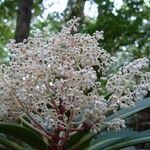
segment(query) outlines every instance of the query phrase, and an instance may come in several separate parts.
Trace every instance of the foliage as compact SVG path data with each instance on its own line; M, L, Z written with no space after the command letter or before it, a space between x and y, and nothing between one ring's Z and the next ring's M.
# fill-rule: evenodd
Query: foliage
M16 7L17 1L11 0L8 0L0 2L0 36L1 34L0 39L0 63L5 62L5 59L7 55L5 51L4 50L4 46L9 39L13 37L13 33L15 28L14 29L15 20L14 20L16 13L15 15L16 9Z
M14 35L16 23L18 4L19 1L17 0L3 0L5 1L0 1L0 36L0 63L6 63L8 62L7 57L7 52L4 48L6 44L9 40L10 39L14 38ZM35 18L43 12L43 9L42 0L36 0L34 1L33 10L33 19Z
M139 1L130 0L126 0L122 1L124 2L121 8L120 9L116 9L113 1L103 1L95 0L98 6L98 16L94 24L90 24L87 22L88 23L85 29L83 30L86 32L92 33L96 31L97 30L103 30L104 32L104 39L102 43L103 47L108 51L112 53L126 49L126 50L129 54L133 54L131 58L137 58L145 56L150 57L150 48L149 44L150 26L149 21L150 17L149 10L149 4L144 2L143 0ZM126 60L128 56L127 56L125 60Z
M77 133L74 135L69 139L67 149L71 149L71 150L75 149L84 150L82 149L97 150L101 149L108 150L112 150L119 149L133 145L150 141L150 130L140 131L142 132L133 131L128 129L124 129L120 131L108 131L104 129L102 133L92 134L87 132L83 132ZM0 139L0 144L1 144L7 148L18 150L25 149L25 144L21 143L12 142L8 135L10 135L26 143L28 143L28 145L27 149L38 149L40 150L41 148L44 150L48 149L48 146L46 146L45 139L42 139L40 135L37 134L34 130L27 126L23 127L24 124L17 125L10 123L11 124L5 123L0 123L0 133L4 133L3 137L1 134ZM150 100L148 97L147 99L137 102L134 107L127 109L126 109L119 111L117 115L119 116L119 113L123 118L127 118L129 117L135 113L150 107ZM111 120L114 116L110 116Z
M29 145L27 146L29 146L36 149L42 149L46 150L47 148L46 144L43 140L41 136L38 136L35 132L30 129L24 127L20 125L18 125L11 123L12 124L6 123L0 123L0 133L4 133L3 134L12 136L21 141L23 141ZM14 147L14 149L22 149L17 147L21 147L16 143L12 143L9 141L10 143L7 142L8 139L7 139L3 137L1 137L0 142L0 143L5 145L5 146L9 148L8 146Z
M64 24L64 21L61 20L61 16L57 13L51 13L53 14L48 14L47 18L45 19L41 16L40 15L38 20L38 18L35 18L35 21L34 19L31 25L31 30L34 31L38 30L39 31L44 33L42 34L49 32L56 32L60 30L62 25Z

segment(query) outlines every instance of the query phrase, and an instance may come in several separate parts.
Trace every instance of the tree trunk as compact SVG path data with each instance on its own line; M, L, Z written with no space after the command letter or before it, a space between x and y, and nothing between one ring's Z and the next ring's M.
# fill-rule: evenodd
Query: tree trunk
M30 25L32 13L33 0L18 0L18 6L19 6L17 14L17 22L15 34L15 39L17 43L20 42L21 42L25 39L28 38L29 34Z
M80 22L81 26L82 25L84 18L84 7L86 0L68 0L67 7L64 12L65 17L64 18L65 21L68 21L73 18L73 16L79 17L81 19Z

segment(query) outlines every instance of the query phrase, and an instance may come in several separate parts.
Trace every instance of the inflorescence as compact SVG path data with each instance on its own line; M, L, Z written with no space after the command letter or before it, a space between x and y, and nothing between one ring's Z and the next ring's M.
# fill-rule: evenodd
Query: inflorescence
M117 74L114 74L110 76L104 76L113 63L113 57L99 46L98 40L104 39L103 38L102 32L97 32L92 35L86 34L76 33L79 19L75 17L75 19L70 20L60 33L45 37L39 33L32 38L31 37L23 41L23 43L17 43L13 40L6 46L10 52L10 61L9 65L0 65L0 120L12 120L14 121L24 116L24 113L30 120L32 125L43 132L45 132L52 138L56 135L65 142L74 132L89 130L97 132L103 129L103 126L107 126L108 129L119 129L125 126L124 120L117 118L110 122L106 122L107 114L112 113L124 108L134 105L135 101L143 98L150 90L150 61L145 58L138 59L120 68ZM99 74L107 79L107 83L105 87L109 96L107 100L105 96L99 94L103 87L96 74Z

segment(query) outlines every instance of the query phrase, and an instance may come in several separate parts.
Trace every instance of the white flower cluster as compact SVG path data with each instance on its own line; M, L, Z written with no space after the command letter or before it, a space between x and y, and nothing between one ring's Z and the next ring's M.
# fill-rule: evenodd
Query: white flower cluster
M104 123L108 126L107 130L119 130L123 128L125 128L125 120L119 119L120 118L116 118L112 120L112 121Z
M143 58L144 59L139 59L132 62L127 65L120 68L118 73L114 75L108 80L107 87L108 92L113 94L109 97L110 104L109 108L110 107L115 111L121 108L128 107L132 105L134 105L135 101L140 100L145 96L146 96L149 91L150 93L150 60Z
M150 83L149 60L145 59L140 59L128 65L121 68L117 75L113 75L108 81L107 86L108 92L112 94L107 101L102 95L99 95L99 91L102 87L100 82L97 79L97 72L104 75L111 65L113 61L109 54L104 50L99 47L98 40L103 38L102 33L97 31L92 37L90 34L72 33L76 31L78 24L78 18L77 18L70 21L59 33L46 37L39 34L32 38L29 38L21 43L16 44L13 40L6 46L10 52L10 63L8 66L4 65L0 65L0 112L1 110L0 119L16 119L26 112L30 117L34 118L33 123L36 121L49 130L55 131L56 129L60 129L62 131L69 129L70 132L81 130L91 130L96 131L101 129L106 119L106 115L110 109L117 110L121 107L126 107L132 105L136 99L141 99L150 89ZM120 126L124 126L124 121L115 121L112 123L108 123L109 128L120 128Z

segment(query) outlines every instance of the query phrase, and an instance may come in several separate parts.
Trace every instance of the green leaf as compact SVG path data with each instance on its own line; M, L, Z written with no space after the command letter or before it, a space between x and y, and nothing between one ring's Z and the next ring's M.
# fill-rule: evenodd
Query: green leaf
M10 135L22 141L26 142L30 146L36 149L43 150L48 150L48 148L46 144L41 137L39 137L36 133L29 129L22 126L16 125L16 124L0 123L0 133L1 133L5 134Z
M81 139L80 141L79 139L79 142L74 144L70 149L70 150L74 150L79 149L77 150L82 150L87 147L86 143L89 142L90 143L91 138L92 138L96 135L92 133L88 133L84 135ZM85 146L83 149L84 144Z
M134 131L127 129L123 129L125 130L117 131L109 131L100 135L95 139L91 142L91 146L87 149L92 150L98 150L102 149L107 150L117 150L126 147L141 143L150 142L150 130L146 130L141 132Z
M23 148L18 145L17 144L10 141L5 138L0 136L0 144L1 144L10 149L11 150L23 150Z
M111 131L103 132L97 136L93 139L92 140L90 144L90 147L88 149L92 150L96 150L103 149L115 143L117 143L124 140L126 137L127 136L134 132L135 131L132 131L128 129L123 129L125 130L117 131Z
M150 130L146 130L141 132L136 132L136 133L134 132L128 135L125 139L126 140L120 141L118 141L118 143L112 145L104 149L107 150L116 150L127 147L138 144L148 142L150 142ZM90 150L92 150L91 148Z
M71 137L68 141L67 144L67 148L70 149L71 149L72 146L79 142L81 138L87 134L87 132L83 131L81 132L79 132L75 134L72 136ZM89 144L91 143L83 143L86 144L87 147L88 145Z
M126 109L123 109L113 114L106 118L108 119L105 121L109 121L115 118L125 119L125 118L129 117L134 114L140 112L140 111L150 107L150 98L147 98L140 101L138 101L134 104L136 105Z
M129 117L134 114L137 113L138 113L138 112L150 107L150 98L145 98L147 99L144 99L140 101L136 102L134 107L132 107L125 109L121 110L114 114L109 116L106 121L110 121L114 119L115 118L125 119L125 118ZM92 133L88 133L83 137L81 138L79 142L72 146L71 150L79 149L81 145L84 145L82 144L88 141L90 142L90 140L102 132L98 132L97 134Z

